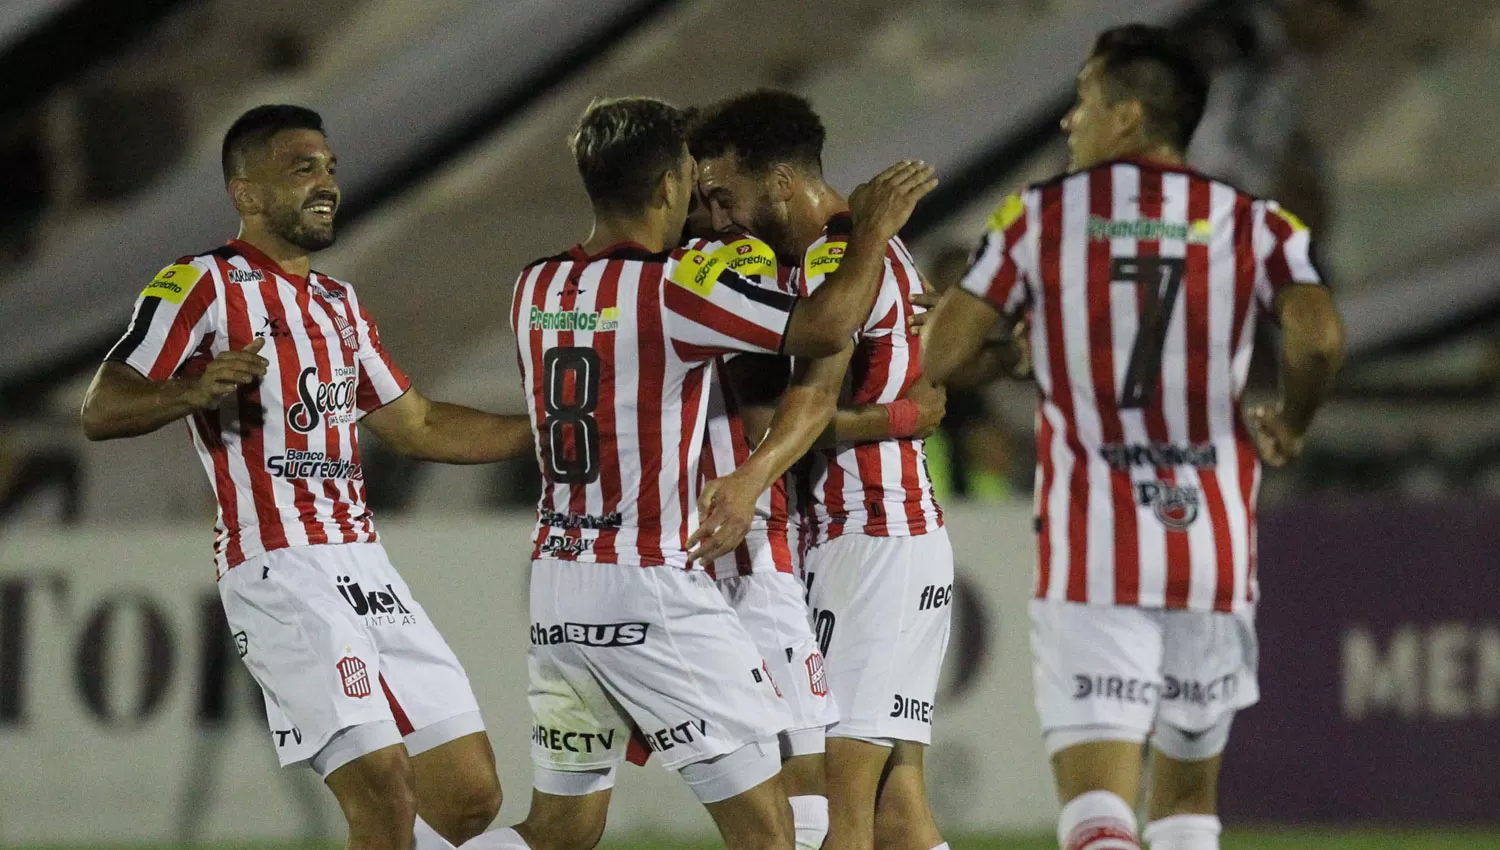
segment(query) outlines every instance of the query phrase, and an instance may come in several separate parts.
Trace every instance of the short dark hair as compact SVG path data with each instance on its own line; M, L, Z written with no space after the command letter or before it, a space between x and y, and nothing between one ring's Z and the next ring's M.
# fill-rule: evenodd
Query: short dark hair
M693 155L700 160L734 153L748 171L763 173L778 163L792 163L820 175L822 170L822 152L826 134L823 123L806 99L789 92L774 90L755 90L728 99L705 109L692 128L689 143Z
M638 211L648 204L664 173L675 170L680 163L686 144L687 115L679 108L655 98L630 97L615 99L597 99L586 109L570 139L570 148L587 193L597 208L630 212Z
M1112 102L1133 98L1143 105L1146 134L1154 140L1166 141L1179 150L1186 150L1203 116L1208 98L1209 83L1207 75L1195 60L1191 51L1181 40L1167 29L1140 24L1132 24L1104 31L1096 41L1091 58L1102 60L1107 95Z
M301 106L282 104L269 104L255 107L241 115L230 127L224 136L221 153L221 163L226 183L237 174L249 149L265 144L278 133L285 130L302 129L313 130L326 135L321 114Z

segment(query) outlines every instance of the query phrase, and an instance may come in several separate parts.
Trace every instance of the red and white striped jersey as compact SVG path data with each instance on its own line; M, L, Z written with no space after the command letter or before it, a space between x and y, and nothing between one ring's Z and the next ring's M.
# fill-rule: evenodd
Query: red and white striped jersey
M789 500L788 482L784 477L759 496L750 530L735 551L722 557L709 567L709 572L718 578L762 572L796 573L800 568L799 533L800 517ZM747 435L734 391L726 379L724 363L732 354L714 360L715 376L709 387L705 444L700 469L700 477L703 482L732 473L747 459L754 448L750 436L758 443L761 435ZM764 242L745 236L727 244L714 253L732 270L753 281L775 281L779 290L792 295L790 270L779 265L773 251Z
M129 329L107 356L155 381L200 373L216 355L265 339L260 355L269 361L267 376L212 409L189 418L191 436L218 499L215 552L219 575L257 554L289 547L331 543L374 542L377 538L366 500L355 422L405 393L411 383L384 351L375 327L350 285L313 271L305 278L287 273L255 247L235 239L225 247L200 255L184 257L158 274L137 299Z
M942 512L934 497L922 439L890 439L882 442L817 450L809 455L804 486L808 516L805 526L809 547L849 532L879 537L920 535L942 527ZM908 333L908 320L914 310L908 296L922 292L922 279L915 263L900 238L893 238L887 247L884 274L873 308L857 335L843 402L855 405L892 402L900 398L921 373L919 339ZM853 224L846 212L827 221L820 237L806 251L802 268L795 273L799 292L805 296L814 291L840 265Z
M696 505L712 360L731 352L779 353L796 299L731 271L714 253L722 245L698 239L675 251L653 254L634 244L617 245L591 257L578 245L565 254L535 262L523 271L516 286L512 314L520 364L543 479L533 557L630 565L687 567L686 541L697 520Z
M1279 206L1193 172L1149 161L1121 160L1043 183L1007 199L994 216L962 286L1012 317L1029 312L1034 367L1040 394L1037 434L1038 598L1096 604L1230 612L1255 602L1255 510L1261 465L1239 411L1259 313L1270 310L1278 294L1293 283L1320 284L1306 227Z

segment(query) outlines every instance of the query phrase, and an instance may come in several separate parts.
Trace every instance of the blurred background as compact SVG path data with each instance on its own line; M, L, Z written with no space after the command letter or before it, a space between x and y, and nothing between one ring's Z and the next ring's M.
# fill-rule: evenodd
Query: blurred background
M324 113L344 189L339 242L314 265L357 284L392 353L428 395L510 412L523 410L506 310L518 269L587 235L588 204L563 142L579 112L597 95L649 94L696 105L757 85L790 88L810 98L828 125L826 172L845 191L898 158L926 158L944 179L905 232L934 287L955 283L989 212L1005 194L1066 165L1058 121L1072 98L1073 76L1100 28L1139 19L1181 27L1213 70L1214 94L1190 157L1200 169L1282 202L1313 227L1320 261L1349 325L1350 361L1298 467L1268 475L1262 494L1262 703L1238 721L1222 788L1232 847L1500 847L1500 712L1500 155L1500 0L475 0L2 0L0 25L0 842L16 845L178 844L340 840L342 819L312 774L276 772L255 695L217 613L209 550L214 503L182 426L128 442L86 444L75 415L98 359L124 330L134 296L160 266L233 237L236 223L217 170L221 133L243 109L265 102L299 102ZM948 421L927 449L959 555L961 601L931 765L935 803L956 847L1045 847L1055 808L1031 706L1024 606L1034 557L1029 516L1034 390L1013 384L950 396ZM524 552L537 483L531 461L483 468L437 467L396 458L364 434L370 496L393 556L473 674L503 766L507 823L522 816L527 795ZM713 830L673 779L654 767L625 774L606 840L688 848ZM1274 391L1274 339L1265 332L1252 392Z

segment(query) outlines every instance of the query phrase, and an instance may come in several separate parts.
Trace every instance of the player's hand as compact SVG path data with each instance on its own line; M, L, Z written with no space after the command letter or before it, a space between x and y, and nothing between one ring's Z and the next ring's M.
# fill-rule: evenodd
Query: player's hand
M735 549L747 534L754 516L755 504L763 489L740 472L706 482L699 496L699 526L687 541L689 567L696 561L709 565Z
M1259 405L1246 410L1246 421L1255 441L1258 452L1264 462L1273 467L1283 467L1301 456L1305 443L1305 432L1298 432L1286 422L1281 405Z
M888 168L854 190L849 199L851 213L856 234L871 238L883 244L897 235L909 218L919 200L933 190L938 184L934 168L921 161L902 161Z
M1017 360L1011 371L1011 377L1020 380L1029 380L1033 378L1034 374L1031 343L1030 339L1028 319L1023 317L1013 327L1011 333L1011 343Z
M917 405L919 413L917 430L913 436L920 439L930 437L938 428L946 413L946 389L925 379L919 379L906 390L903 396Z
M266 375L269 361L257 354L266 343L262 337L253 341L242 349L222 352L208 365L203 373L188 384L186 395L188 402L198 409L209 409L217 406L223 397L237 391L240 387L250 385Z
M941 299L941 294L925 288L923 292L909 296L909 302L916 307L924 308L920 311L914 311L908 320L908 330L912 335L920 336L922 330L932 316L932 312Z

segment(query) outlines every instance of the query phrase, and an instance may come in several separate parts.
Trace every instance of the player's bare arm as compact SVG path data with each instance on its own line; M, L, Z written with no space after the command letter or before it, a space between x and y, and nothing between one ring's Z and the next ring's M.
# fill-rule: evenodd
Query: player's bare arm
M1003 374L1008 356L994 351L986 352L986 345L991 333L1001 321L1001 314L988 302L959 287L954 287L944 294L921 327L923 376L932 382L952 386L970 386Z
M1279 467L1296 460L1303 450L1306 433L1343 363L1345 342L1343 322L1326 286L1294 283L1279 295L1274 306L1282 331L1281 399L1279 403L1254 408L1248 415L1260 454L1267 464Z
M394 449L404 455L423 460L454 464L483 464L520 457L533 453L533 439L528 416L494 414L455 404L431 401L413 388L391 403L365 416L362 422Z
M241 350L221 352L197 377L175 377L165 381L153 381L123 363L105 362L100 366L86 394L81 413L84 436L93 441L140 436L198 411L215 408L224 397L256 382L266 374L268 361L257 354L264 344L264 339L257 339Z
M1007 329L1003 315L985 339L977 353L953 372L944 384L951 389L973 389L1004 377L1027 380L1032 378L1031 356L1026 320L1020 320ZM913 335L922 336L943 296L931 290L910 296L910 303L924 310L912 314L908 321L908 326Z
M813 294L801 300L788 323L783 352L794 356L827 357L837 353L866 318L873 305L884 271L886 246L908 220L917 203L937 185L934 169L924 163L907 161L893 165L854 191L849 200L853 229L846 254L838 267Z
M778 479L809 450L835 415L840 391L854 346L846 339L844 348L834 356L796 362L790 385L777 405L764 437L743 464L732 474L707 482L699 496L700 525L689 539L689 557L708 563L733 550L749 531L756 499ZM747 428L755 426L747 419Z
M817 448L823 448L835 445L880 442L891 439L925 439L936 431L946 413L947 392L944 388L920 378L906 389L902 397L893 402L843 406L815 444Z

